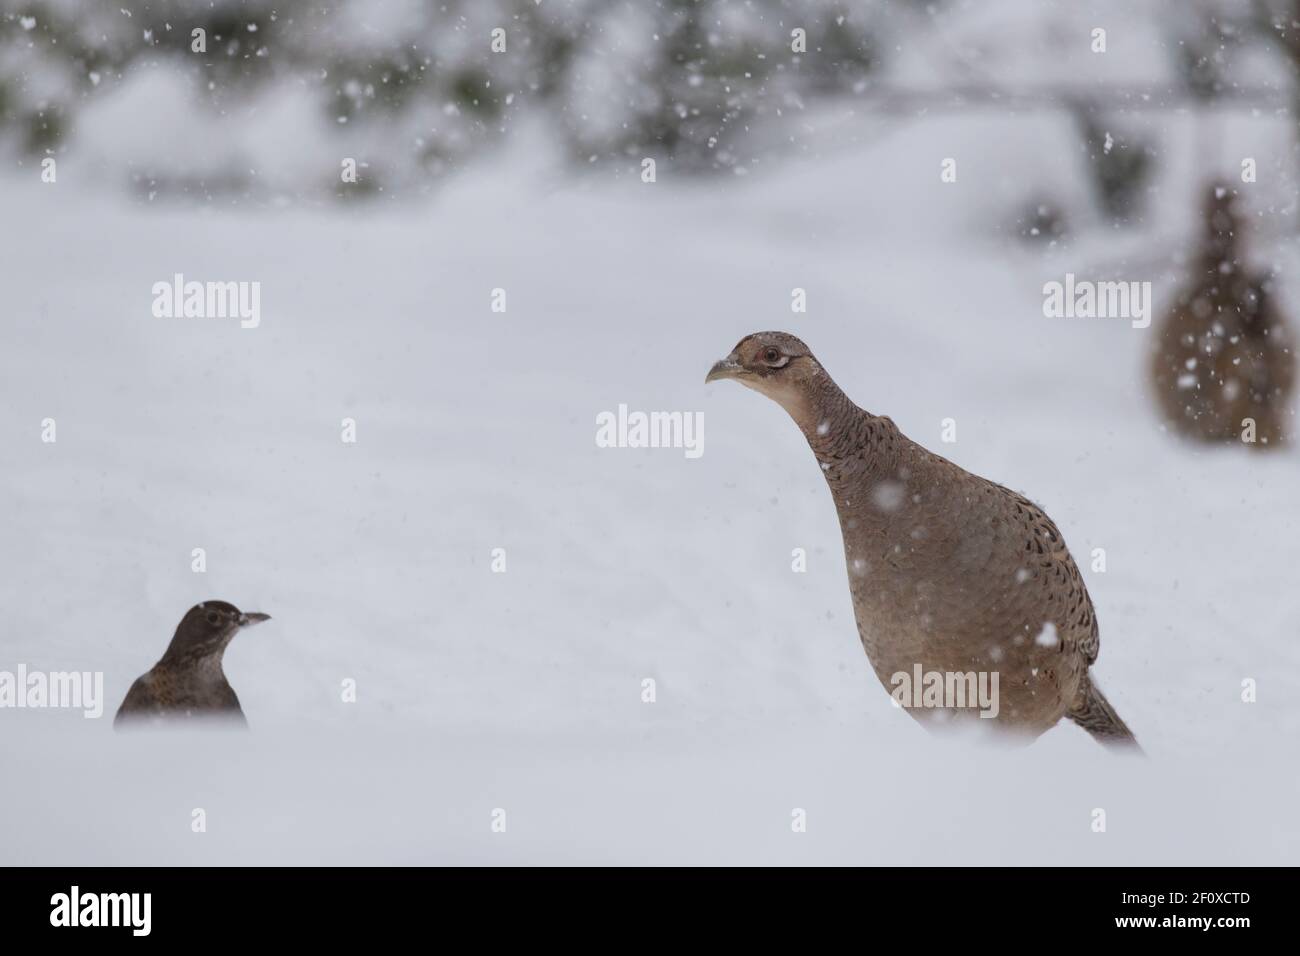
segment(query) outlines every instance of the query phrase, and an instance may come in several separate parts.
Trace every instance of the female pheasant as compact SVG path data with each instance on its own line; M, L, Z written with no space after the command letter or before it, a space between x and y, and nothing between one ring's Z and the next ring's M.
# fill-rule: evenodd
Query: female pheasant
M928 689L960 688L964 675L996 675L998 701L990 714L998 727L1036 737L1066 716L1103 742L1136 745L1136 740L1089 675L1099 649L1098 625L1087 589L1058 529L1040 508L1019 494L968 472L906 438L890 419L862 410L845 395L802 341L782 331L750 334L710 370L705 382L730 377L774 400L790 414L806 438L828 482L840 520L852 599L860 638L876 675L891 692L914 675L925 675ZM919 708L912 697L893 694L921 722L973 716L977 710L945 693L927 694Z

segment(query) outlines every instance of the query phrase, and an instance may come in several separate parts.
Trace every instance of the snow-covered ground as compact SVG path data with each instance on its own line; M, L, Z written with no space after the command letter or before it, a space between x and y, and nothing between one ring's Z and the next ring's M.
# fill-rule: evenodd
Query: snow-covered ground
M1081 191L1048 119L944 116L877 136L859 117L825 117L823 147L744 177L688 182L562 175L534 141L482 163L421 203L240 209L135 203L28 173L0 181L4 307L0 353L0 484L7 502L0 538L0 668L104 671L108 703L100 721L69 711L0 711L0 863L34 863L1295 863L1300 856L1296 743L1300 730L1297 455L1198 450L1164 434L1143 386L1149 334L1122 321L1043 318L1042 283L1106 265L1169 291L1169 269L1142 265L1176 216L1121 241L1103 232L1043 254L998 238L1007 204L1038 181ZM1081 562L1101 621L1100 683L1148 750L1147 761L1117 759L1068 723L1021 750L929 736L889 702L857 643L833 503L804 440L778 407L730 383L703 385L705 371L746 333L771 327L800 334L851 396L962 466L1027 493L1050 511ZM275 618L236 639L225 659L253 732L114 735L109 721L132 679L158 659L183 611L209 597ZM151 285L179 271L190 278L261 281L261 324L153 317ZM618 407L705 413L704 452L596 448L595 417ZM1156 200L1190 208L1190 179L1169 174ZM1299 258L1289 244L1277 252L1288 294ZM939 184L939 160L962 156L958 184ZM792 288L807 289L808 314L791 314ZM1086 571L1093 548L1105 548L1107 572ZM791 573L791 549L807 549L808 572ZM956 419L957 443L940 443L942 419ZM356 419L357 443L340 441L341 419ZM1244 678L1258 681L1258 703L1240 701ZM207 811L207 833L191 833L192 809ZM490 311L493 288L507 290L507 312ZM44 418L57 420L57 443L40 441ZM791 832L793 809L807 810L807 833ZM1092 832L1093 809L1107 811L1107 833ZM506 549L507 572L491 571L494 548ZM207 550L206 574L190 570L197 547ZM494 809L507 811L506 833L491 832ZM644 679L656 680L657 701L641 702ZM1268 127L1279 160L1289 146Z

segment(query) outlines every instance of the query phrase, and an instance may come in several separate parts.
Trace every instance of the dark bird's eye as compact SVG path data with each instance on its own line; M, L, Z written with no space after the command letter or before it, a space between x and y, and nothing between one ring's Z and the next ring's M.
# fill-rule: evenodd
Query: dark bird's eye
M215 625L219 623L219 615L215 612L210 612L205 616L209 624Z
M781 354L778 349L770 347L765 350L763 355L764 361L769 364L773 364L777 363L781 356Z

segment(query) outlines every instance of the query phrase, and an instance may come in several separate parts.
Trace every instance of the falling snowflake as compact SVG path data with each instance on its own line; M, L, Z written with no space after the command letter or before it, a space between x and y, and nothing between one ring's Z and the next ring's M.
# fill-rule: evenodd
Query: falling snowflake
M873 504L882 511L891 512L898 510L905 497L905 488L901 483L893 481L881 481L872 490L871 496Z

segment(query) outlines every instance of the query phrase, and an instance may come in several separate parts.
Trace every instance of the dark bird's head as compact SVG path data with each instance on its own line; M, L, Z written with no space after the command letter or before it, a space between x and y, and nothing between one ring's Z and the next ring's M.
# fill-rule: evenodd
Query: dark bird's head
M1236 191L1221 182L1214 182L1206 189L1203 210L1204 231L1200 252L1204 268L1217 278L1229 273L1239 255L1244 224L1242 218L1241 201Z
M799 422L809 414L815 398L828 382L825 371L803 342L792 334L776 331L754 333L742 339L727 357L715 363L706 377L706 383L720 379L733 379L765 395L781 405Z
M242 612L231 604L221 601L206 601L190 609L180 622L164 657L163 661L176 661L198 659L222 653L235 634L241 629L269 619L269 615L257 612Z

